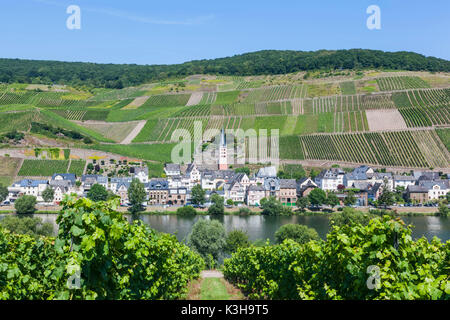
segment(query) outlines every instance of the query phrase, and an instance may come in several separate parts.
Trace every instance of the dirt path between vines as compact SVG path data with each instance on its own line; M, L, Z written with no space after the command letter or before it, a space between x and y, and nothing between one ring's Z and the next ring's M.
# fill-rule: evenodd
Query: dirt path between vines
M143 128L147 122L148 121L142 120L144 121L140 121L129 134L120 144L131 144L131 143L140 132Z
M223 273L217 270L203 270L201 273L200 278L196 280L190 282L188 286L188 291L186 296L186 300L241 300L245 299L245 298L241 291L224 279Z

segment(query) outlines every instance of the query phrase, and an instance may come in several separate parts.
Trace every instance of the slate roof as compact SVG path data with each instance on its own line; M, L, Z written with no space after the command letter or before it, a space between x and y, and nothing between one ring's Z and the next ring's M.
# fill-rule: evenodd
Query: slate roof
M71 181L69 180L50 180L49 183L50 186L54 187L58 187L69 188L71 185Z
M316 178L316 180L319 179L337 179L339 175L344 175L345 172L342 169L338 168L333 168L326 170L322 170Z
M437 172L427 172L415 171L414 173L413 171L414 178L415 176L417 180L432 180L439 179L439 173Z
M374 185L367 189L365 189L369 192L368 193L372 194L376 194L380 189L382 186L382 184L380 183L375 183Z
M134 171L135 169L134 174L136 175L142 172L146 175L148 176L148 167L144 166L146 167L134 167Z
M204 179L208 179L212 180L217 179L231 180L235 178L236 175L234 171L230 170L202 170L201 173L201 178Z
M265 190L275 191L280 189L280 183L278 178L266 178L264 181L264 186Z
M169 189L169 185L167 180L166 179L162 179L158 178L156 179L152 179L148 182L148 186L149 190L167 190Z
M83 182L88 183L92 183L107 184L108 180L108 178L100 175L96 175L95 174L91 175L83 175L81 179L82 181Z
M416 185L409 185L407 188L408 192L413 193L428 193L428 189L422 186Z
M20 187L37 187L42 184L48 184L48 181L46 180L36 180L28 179L24 179L16 183L20 185Z
M180 171L180 165L178 164L169 163L165 165L166 172L167 171Z
M403 175L394 175L394 180L397 181L414 181L417 179L413 176Z
M76 180L76 175L71 173L60 173L56 174L53 174L51 180L56 180L54 179L58 176L60 176L65 180L71 181L72 184L74 184Z
M197 167L196 166L194 163L190 163L192 164L189 164L186 170L186 175L190 174L193 169Z
M295 189L297 188L297 184L295 179L280 179L280 189Z
M367 178L367 172L370 168L369 166L364 165L354 169L351 173L346 174L346 178L349 180L366 180Z
M432 181L426 180L422 180L424 181L419 181L418 185L427 189L427 190L431 190L435 185L437 185L442 189L446 189L450 188L449 184L449 180L436 180Z
M128 190L130 186L131 183L126 181L122 181L118 183L117 186L116 190L119 190L122 186L126 188Z
M265 191L264 186L262 185L250 185L248 188L249 193L251 191L257 192L257 191L261 192L259 191Z

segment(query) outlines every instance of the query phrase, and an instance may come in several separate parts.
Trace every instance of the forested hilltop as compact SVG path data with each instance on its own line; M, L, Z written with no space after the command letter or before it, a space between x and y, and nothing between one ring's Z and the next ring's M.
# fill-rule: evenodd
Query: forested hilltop
M282 74L303 71L345 69L364 69L369 68L399 70L443 72L450 72L450 61L433 57L428 57L412 52L385 52L376 50L358 49L332 51L322 50L313 52L268 50L209 60L199 60L187 62L182 64L166 65L105 64L101 64L78 62L68 62L8 59L0 59L0 82L9 83L29 83L62 84L77 86L85 85L92 87L120 88L139 85L147 82L198 74L210 74L236 76L242 76L268 74Z

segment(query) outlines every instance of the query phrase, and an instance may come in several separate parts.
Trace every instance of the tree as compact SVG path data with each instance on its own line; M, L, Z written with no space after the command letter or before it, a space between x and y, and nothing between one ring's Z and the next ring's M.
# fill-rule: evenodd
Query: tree
M314 180L316 176L321 172L317 171L319 170L311 169L309 176Z
M99 184L94 184L90 189L87 195L87 198L91 199L91 200L96 202L101 201L106 201L108 197L108 193L105 187Z
M246 216L251 214L253 212L249 209L251 208L246 207L243 207L239 208L239 215L241 215Z
M188 236L187 243L192 249L201 255L211 269L214 265L218 260L226 243L226 237L224 225L216 220L199 219L194 225L191 232ZM212 257L212 260L209 258Z
M7 198L9 193L7 188L5 187L1 184L0 185L0 203L2 203Z
M283 207L281 203L274 197L269 197L268 199L266 198L262 198L260 206L262 210L262 215L266 215L270 216L281 215L283 212Z
M6 229L12 232L19 234L26 234L37 238L40 236L53 236L53 227L52 223L47 222L43 223L41 218L35 217L9 216L7 216L0 220L0 225Z
M310 204L309 199L308 197L301 197L297 198L296 206L303 212L305 211L305 210L309 205Z
M248 177L250 174L250 169L247 167L240 167L242 168L237 168L234 170L236 174L237 173L243 173L247 174Z
M177 209L177 215L184 216L195 216L197 213L195 209L191 206L185 206Z
M333 208L338 205L339 205L340 202L336 194L334 193L328 193L326 201L327 206L328 205L332 207L330 208Z
M306 243L312 240L321 240L317 232L314 228L310 228L304 225L296 224L285 224L278 229L275 234L275 238L277 243L282 243L284 240L289 239L293 240L301 244Z
M395 189L394 198L396 203L404 203L404 199L403 196L405 193L405 187L403 186L397 186Z
M226 205L234 205L234 203L232 199L227 199L226 203L228 204Z
M191 202L196 205L201 205L205 203L205 196L206 192L203 189L200 184L197 184L192 188L191 193Z
M128 198L131 205L128 210L132 213L137 213L143 211L143 203L146 199L146 193L144 184L142 183L137 179L133 179L128 190Z
M439 207L437 215L442 217L446 217L450 215L450 209L449 209L447 204L445 200L439 203Z
M388 206L389 206L393 205L395 202L395 194L391 191L389 189L386 185L384 185L383 190L381 194L378 199L378 204L384 207L385 210Z
M54 190L50 186L46 186L48 187L43 191L42 195L44 202L52 202L54 198Z
M14 202L14 203L16 211L18 214L34 214L36 210L35 206L36 204L36 197L31 195L24 195L20 197Z
M310 203L314 206L319 206L325 203L326 199L326 192L319 188L315 188L310 192L308 196Z
M87 170L91 171L94 170L94 165L92 163L88 163L87 168Z
M215 193L211 196L211 200L212 204L208 209L208 213L211 215L223 215L224 213L224 198Z
M246 248L250 246L250 242L247 233L241 230L233 230L227 234L226 243L224 247L225 252L231 254L235 252L240 248Z
M344 199L344 205L347 206L351 206L355 204L357 199L356 198L354 195L354 191L351 190L347 192L347 196Z

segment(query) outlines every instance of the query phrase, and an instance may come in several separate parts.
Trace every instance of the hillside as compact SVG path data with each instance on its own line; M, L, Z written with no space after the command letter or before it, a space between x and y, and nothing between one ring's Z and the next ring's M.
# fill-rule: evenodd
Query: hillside
M169 161L174 142L171 134L177 129L187 129L192 135L195 121L199 121L204 129L269 129L279 129L280 135L279 145L281 162L287 164L301 164L306 166L327 167L337 163L346 166L364 164L401 170L414 168L437 169L447 172L450 166L450 74L406 71L388 72L373 70L357 71L348 69L332 72L325 71L301 72L277 75L242 76L197 75L121 89L98 88L87 91L71 87L22 84L0 84L0 135L9 134L10 138L4 136L0 156L7 154L16 159L44 159L33 151L33 147L71 149L70 157L55 157L54 161L75 160L106 159L115 155L118 160L122 157L151 161L151 173L157 176L161 174L163 163ZM38 176L43 164L36 164L36 168L19 171L21 163L15 160L16 171ZM11 133L15 129L25 134L25 139L15 143ZM8 181L15 177L0 172L3 180ZM71 167L65 162L63 168Z
M210 60L197 60L180 64L168 65L97 64L93 63L46 61L11 59L0 59L0 82L11 83L17 82L25 83L64 84L75 86L103 87L120 89L124 87L140 85L151 81L177 78L197 74L210 74L234 76L269 75L292 73L302 71L353 69L366 69L370 68L398 70L444 72L450 72L450 61L433 57L428 57L412 52L385 52L376 50L358 49L348 50L320 50L315 52L266 50Z

